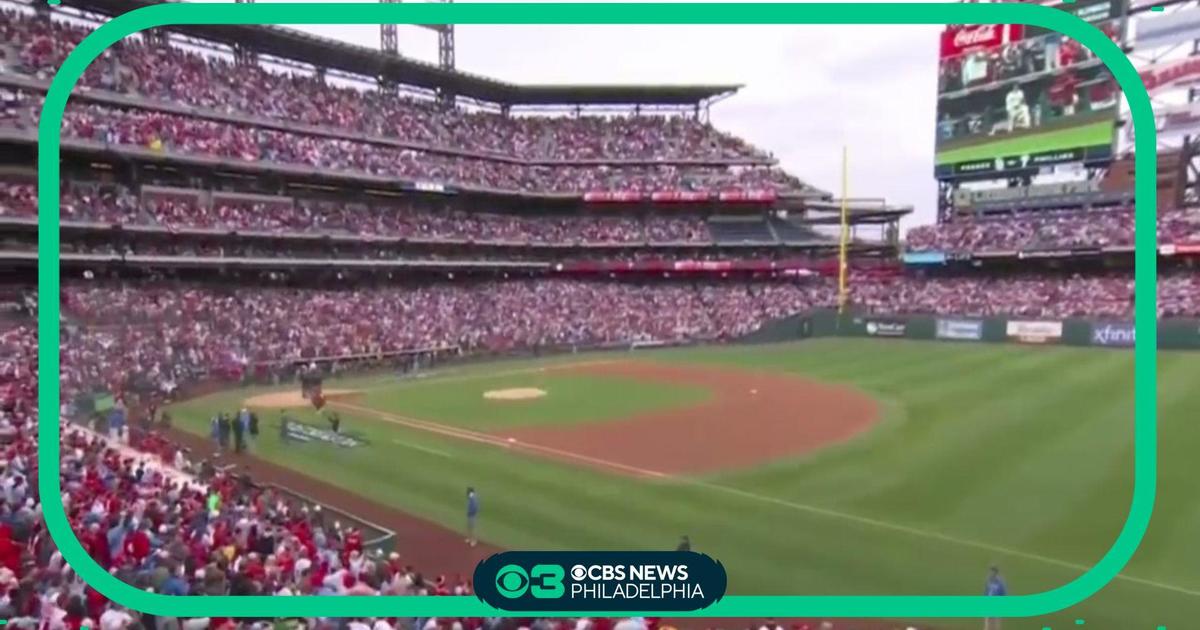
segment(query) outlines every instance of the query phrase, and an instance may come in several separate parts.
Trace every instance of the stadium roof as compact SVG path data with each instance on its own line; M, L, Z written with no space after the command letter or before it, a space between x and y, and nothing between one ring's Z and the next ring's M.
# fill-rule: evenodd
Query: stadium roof
M254 25L176 25L169 29L188 35L228 45L243 44L260 53L309 63L320 67L339 70L367 77L381 77L402 84L433 90L443 88L457 95L480 101L506 105L697 105L707 100L736 92L743 86L736 85L521 85L454 70L446 70L435 65L385 53L379 50L322 37L283 27ZM64 0L62 4L82 10L112 16L160 3L156 0Z

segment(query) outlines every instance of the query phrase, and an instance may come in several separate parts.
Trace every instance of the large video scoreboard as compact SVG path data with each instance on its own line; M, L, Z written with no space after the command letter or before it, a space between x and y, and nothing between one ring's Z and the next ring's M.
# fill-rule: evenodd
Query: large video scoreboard
M940 36L935 175L940 179L998 177L1064 162L1102 162L1112 158L1121 95L1115 81L1103 63L1075 40L1042 28L1023 25L949 25ZM1127 0L1078 0L1065 4L1046 3L1091 22L1121 45L1126 41Z

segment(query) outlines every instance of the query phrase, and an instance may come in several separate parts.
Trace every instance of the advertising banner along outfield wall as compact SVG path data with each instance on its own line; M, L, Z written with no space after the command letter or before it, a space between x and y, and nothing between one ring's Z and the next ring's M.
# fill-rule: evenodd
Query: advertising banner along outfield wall
M862 314L840 314L832 310L815 310L777 320L742 338L743 342L758 343L784 342L811 337L829 337L840 336L1003 343L1053 344L1113 348L1132 348L1135 338L1133 321L1074 318L1063 320L1009 320L1003 317L937 317L929 315L874 317ZM1200 350L1200 319L1172 318L1158 321L1158 346L1163 349L1186 350Z
M1200 319L1173 319L1160 322L1158 327L1160 348L1177 349L1200 349Z
M1093 324L1091 343L1098 346L1125 347L1132 347L1135 342L1135 328L1133 322L1097 322Z
M936 325L936 338L941 339L971 341L981 341L983 337L984 323L980 320L946 319L938 318Z
M1006 334L1011 339L1023 343L1039 344L1056 343L1063 337L1063 321L1035 321L1013 320L1006 323Z
M893 337L902 337L906 335L907 331L907 322L903 320L889 320L872 319L866 321L865 328L866 334L870 336Z

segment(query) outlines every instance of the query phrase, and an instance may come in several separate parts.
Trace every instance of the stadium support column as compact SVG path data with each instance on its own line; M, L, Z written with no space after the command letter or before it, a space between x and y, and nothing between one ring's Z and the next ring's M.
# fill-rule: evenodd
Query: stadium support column
M1200 137L1190 134L1184 137L1181 147L1181 159L1183 163L1183 183L1182 197L1184 205L1193 206L1200 203ZM1191 104L1200 102L1200 88L1190 87L1187 92L1187 101ZM1200 39L1192 41L1192 57L1200 55Z
M239 43L235 45L233 51L235 63L241 66L248 66L257 64L257 59L253 50ZM255 0L235 0L237 4L248 3L253 3Z
M386 53L393 55L398 55L398 37L396 24L380 24L380 40L381 50ZM380 0L381 3L398 3L400 0Z
M455 24L444 24L438 32L439 52L439 66L444 70L455 71ZM438 91L438 97L443 106L450 108L454 107L456 102L456 95L450 87L442 86Z
M442 69L451 71L455 70L456 65L455 54L455 24L444 24L439 32L439 65Z
M938 223L943 223L952 219L956 213L956 209L954 203L954 194L957 189L957 184L951 181L945 180L938 180L938 214L937 219Z
M452 72L456 70L455 46L455 24L444 24L438 26L438 51L439 67L445 71ZM456 102L456 94L449 86L442 86L438 91L438 98L444 107L453 107ZM437 0L446 3L454 2L452 0Z
M380 24L380 48L385 54L398 56L398 30L396 24ZM382 73L377 79L377 83L380 91L385 94L394 95L398 94L398 84L394 79ZM378 0L382 3L399 3L401 0Z
M395 24L380 24L381 50L386 53L394 55L398 55L398 41L397 28ZM385 2L389 2L392 0L381 0Z
M887 222L883 227L883 241L899 252L900 240L899 219L895 219Z

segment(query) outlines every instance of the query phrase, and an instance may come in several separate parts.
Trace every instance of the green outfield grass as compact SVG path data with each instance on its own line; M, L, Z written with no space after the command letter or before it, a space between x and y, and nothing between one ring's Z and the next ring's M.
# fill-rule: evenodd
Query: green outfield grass
M462 487L479 487L485 507L479 526L484 540L508 548L658 549L671 547L682 533L726 565L733 594L979 594L989 563L1001 565L1015 594L1044 591L1074 579L1106 551L1125 520L1132 489L1133 354L1126 351L1055 347L818 338L801 344L688 349L611 356L774 370L853 385L881 399L888 416L876 429L848 444L802 458L702 478L650 481L614 475L344 414L346 426L371 441L367 448L344 450L318 445L281 445L270 428L257 448L262 456L454 528L462 523ZM1039 620L1006 620L1005 630L1075 627L1075 619L1086 619L1085 629L1142 630L1200 628L1200 466L1200 354L1164 353L1159 357L1160 489L1151 530L1123 577L1074 610ZM481 390L538 383L550 393L526 422L602 420L647 407L684 404L704 393L648 393L649 386L578 377L511 375L532 364L509 361L400 384L381 377L327 385L370 389L360 402L393 412L472 427L507 426L517 420L502 409L478 406ZM204 434L211 412L234 408L255 390L236 390L180 404L174 410L178 425ZM977 621L940 621L938 628L978 628ZM276 414L263 416L269 428Z
M1060 150L1108 145L1113 141L1114 120L1102 120L1102 121L1040 133L1010 137L1001 136L993 141L984 141L969 146L937 152L935 158L936 164L952 164L992 158Z

